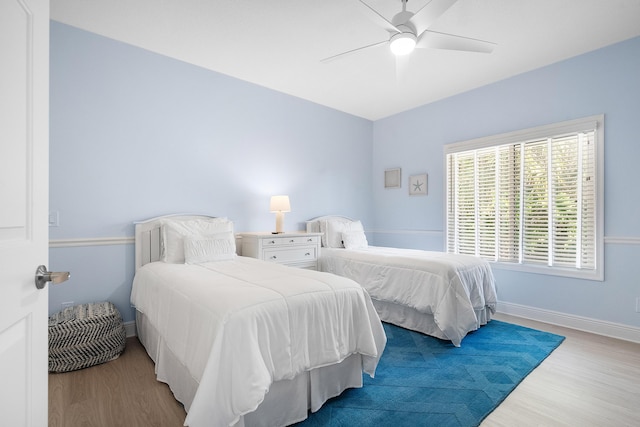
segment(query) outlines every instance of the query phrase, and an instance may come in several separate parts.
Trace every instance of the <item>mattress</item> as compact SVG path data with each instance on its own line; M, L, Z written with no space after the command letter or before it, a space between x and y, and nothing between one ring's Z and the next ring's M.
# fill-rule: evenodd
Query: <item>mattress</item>
M321 270L352 279L363 286L374 301L411 308L411 312L421 313L432 317L438 329L433 335L449 340L458 347L467 333L478 328L490 319L490 314L495 312L497 301L495 282L489 263L477 257L418 250L369 246L362 249L322 248L319 264Z
M353 281L329 274L287 267L244 257L238 257L233 260L212 262L193 265L152 262L138 269L133 284L131 302L162 338L164 344L199 384L189 408L185 423L192 426L205 425L233 425L245 414L252 412L261 404L272 383L295 378L303 372L340 362L355 354L361 355L362 370L372 376L387 341L379 318L366 291Z

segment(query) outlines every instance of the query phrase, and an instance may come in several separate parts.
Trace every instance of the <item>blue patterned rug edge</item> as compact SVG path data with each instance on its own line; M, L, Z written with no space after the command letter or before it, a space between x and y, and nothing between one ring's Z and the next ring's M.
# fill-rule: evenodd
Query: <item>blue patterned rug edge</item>
M554 348L550 350L548 354L541 359L540 359L538 363L534 366L515 384L513 388L500 399L493 408L486 413L479 421L476 426L478 426L493 412L501 405L504 401L522 382L526 378L536 369L565 341L566 337L556 334L550 332L542 331L532 328L519 325L515 325L521 328L530 330L534 331L543 332L550 335L558 337L558 341ZM507 323L509 322L500 321L495 319L490 322Z
M374 379L364 376L364 387L347 390L337 397L329 400L318 412L311 414L308 419L298 424L299 427L338 427L354 425L383 427L389 425L411 425L469 427L477 427L511 394L513 390L561 345L566 340L563 336L494 319L485 326L467 335L463 341L461 347L454 347L450 341L442 340L385 323L388 342Z

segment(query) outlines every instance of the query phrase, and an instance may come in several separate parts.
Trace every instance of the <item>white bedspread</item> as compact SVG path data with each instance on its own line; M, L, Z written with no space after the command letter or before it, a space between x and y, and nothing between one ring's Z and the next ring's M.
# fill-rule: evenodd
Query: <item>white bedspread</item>
M486 261L476 257L418 250L391 248L370 246L362 249L342 249L322 248L320 260L321 270L350 278L364 286L373 299L408 306L420 312L433 315L435 322L446 338L450 339L454 345L459 346L465 335L470 331L476 330L481 324L475 312L487 309L495 313L497 298L494 279L490 266Z
M240 416L255 410L273 382L294 377L303 371L336 363L355 353L363 354L363 370L373 376L386 342L384 331L367 292L351 280L325 273L291 268L240 256L232 261L220 261L197 265L149 263L138 270L133 283L131 301L164 337L168 346L200 384L191 405L185 423L193 427L208 425L225 426L234 424Z

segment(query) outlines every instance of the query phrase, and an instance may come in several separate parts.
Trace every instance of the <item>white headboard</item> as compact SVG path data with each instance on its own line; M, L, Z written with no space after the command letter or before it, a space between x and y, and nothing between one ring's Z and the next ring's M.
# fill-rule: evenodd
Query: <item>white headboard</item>
M337 215L327 215L323 216L320 216L306 221L306 232L313 232L317 233L321 232L320 226L320 222L323 221L329 220L346 222L350 222L354 221L353 219L348 217Z
M135 223L135 268L136 270L148 263L160 260L162 255L162 238L161 229L162 221L166 219L178 220L201 219L211 219L216 217L205 215L183 214L172 214L153 218Z

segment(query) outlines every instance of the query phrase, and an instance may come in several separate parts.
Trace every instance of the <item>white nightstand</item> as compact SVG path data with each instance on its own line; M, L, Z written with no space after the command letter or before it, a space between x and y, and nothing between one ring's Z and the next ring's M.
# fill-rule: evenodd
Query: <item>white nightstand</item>
M318 266L318 260L321 244L320 237L323 233L287 232L279 234L274 234L266 232L253 232L251 233L238 233L242 238L241 249L242 247L241 255L295 267L317 270Z

